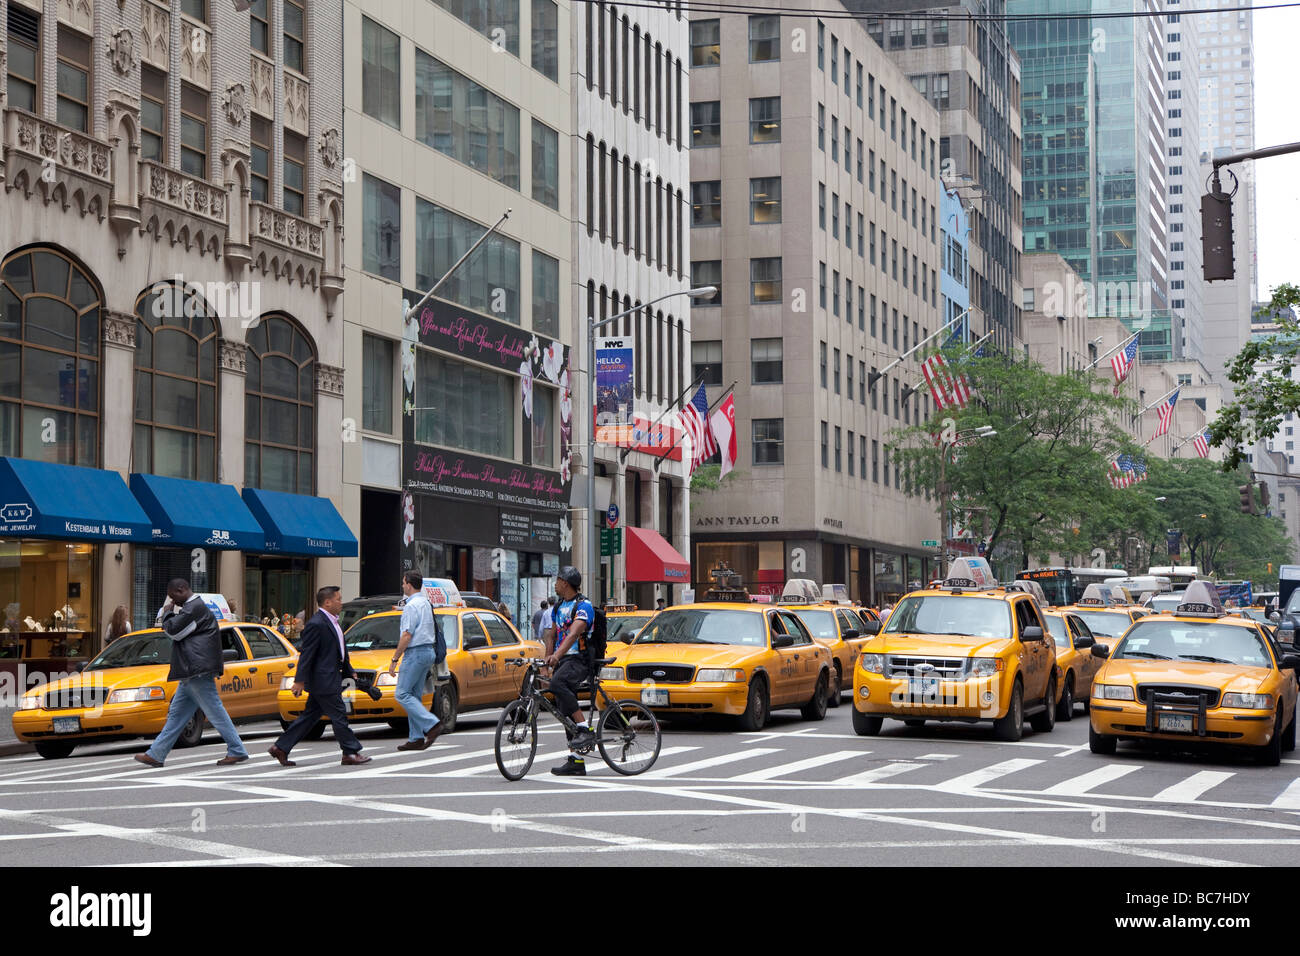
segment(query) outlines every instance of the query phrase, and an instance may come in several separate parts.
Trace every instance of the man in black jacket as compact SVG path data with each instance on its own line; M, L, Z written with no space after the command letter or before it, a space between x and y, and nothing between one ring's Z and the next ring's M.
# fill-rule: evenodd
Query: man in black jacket
M305 625L292 690L295 697L300 697L304 689L309 693L303 712L267 751L284 766L296 766L288 757L289 752L324 715L331 721L335 739L343 750L342 765L349 766L368 763L372 758L360 754L362 745L348 724L342 698L343 680L355 681L356 676L348 657L338 616L342 608L340 588L328 585L317 592L316 599L320 609Z
M152 767L161 767L172 747L188 723L200 709L227 744L227 756L217 761L218 765L238 764L248 759L248 755L218 694L216 680L224 671L219 625L204 601L193 593L188 581L178 578L168 583L168 599L160 612L160 626L172 639L168 680L181 682L172 698L164 728L146 753L136 755L135 760Z

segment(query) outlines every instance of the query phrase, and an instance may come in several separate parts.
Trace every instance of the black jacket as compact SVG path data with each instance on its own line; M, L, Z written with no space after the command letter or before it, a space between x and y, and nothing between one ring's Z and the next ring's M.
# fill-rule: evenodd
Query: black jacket
M325 612L319 609L307 622L303 630L299 657L295 673L295 681L301 682L309 693L322 694L341 694L343 678L356 678L349 657L340 651L338 632Z
M220 677L224 670L218 621L201 598L195 595L182 607L172 609L162 620L161 627L173 639L168 680L184 680L199 677Z

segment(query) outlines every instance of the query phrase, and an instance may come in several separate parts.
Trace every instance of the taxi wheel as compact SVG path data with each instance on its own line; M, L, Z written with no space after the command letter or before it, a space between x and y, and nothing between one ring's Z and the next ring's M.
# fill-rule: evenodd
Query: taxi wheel
M828 695L827 703L829 707L840 707L842 694L844 688L842 672L839 661L834 661L834 674L832 682L832 686Z
M454 681L448 681L438 690L434 703L434 713L444 727L443 732L448 733L455 731L458 717L458 692Z
M1293 752L1296 748L1296 716L1293 714L1292 720L1283 734L1282 749L1286 752Z
M41 742L35 744L36 751L44 759L60 759L68 757L73 751L76 745L70 742Z
M1282 710L1280 705L1275 718L1273 733L1269 744L1256 748L1256 762L1264 766L1280 766L1283 740L1282 715Z
M1024 720L1023 707L1023 686L1018 677L1014 685L1011 699L1005 716L995 721L994 726L995 735L998 740L1013 742L1019 741L1022 737Z
M1047 692L1044 699L1044 709L1030 718L1031 726L1035 732L1046 733L1053 731L1056 721L1056 680L1053 676L1049 681Z
M864 714L858 711L855 707L852 711L852 722L855 733L862 736L878 736L883 725L883 716Z
M1110 756L1116 753L1118 740L1114 736L1099 734L1090 724L1089 731L1089 748L1091 753L1099 755Z
M819 721L825 719L828 703L828 693L829 679L827 671L822 671L818 678L813 695L809 702L801 708L801 714L805 720Z
M766 724L770 715L770 706L766 681L761 677L756 677L750 682L746 709L738 720L741 729L745 731L757 731L762 729Z
M1069 722L1073 720L1074 704L1074 680L1071 673L1067 678L1060 703L1057 709L1056 716L1058 721Z
M302 739L309 741L316 741L321 739L327 726L327 721L319 721L304 734Z
M204 725L204 716L201 711L196 711L181 733L175 745L179 747L195 747L201 742Z

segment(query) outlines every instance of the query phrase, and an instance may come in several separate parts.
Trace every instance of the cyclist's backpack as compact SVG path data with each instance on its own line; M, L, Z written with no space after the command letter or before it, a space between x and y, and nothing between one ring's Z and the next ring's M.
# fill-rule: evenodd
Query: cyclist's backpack
M588 660L592 662L606 657L607 641L607 619L605 611L593 605L594 615L593 625L588 635L585 639L585 648Z

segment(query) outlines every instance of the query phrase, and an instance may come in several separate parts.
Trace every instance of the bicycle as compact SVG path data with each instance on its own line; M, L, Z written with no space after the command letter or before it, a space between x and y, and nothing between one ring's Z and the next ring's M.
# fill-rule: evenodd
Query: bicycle
M590 716L594 719L597 692L604 704L593 742L578 749L579 754L598 748L606 764L615 772L625 775L637 775L651 768L657 759L661 745L661 731L655 715L637 701L614 701L599 683L598 668L612 662L613 658L596 661L591 680ZM578 733L576 725L568 715L562 714L544 693L549 682L540 672L544 658L519 658L506 661L507 666L526 667L519 698L507 705L498 721L495 737L495 757L499 770L508 781L519 781L531 768L537 749L537 718L539 710L544 710L557 719L571 738Z

